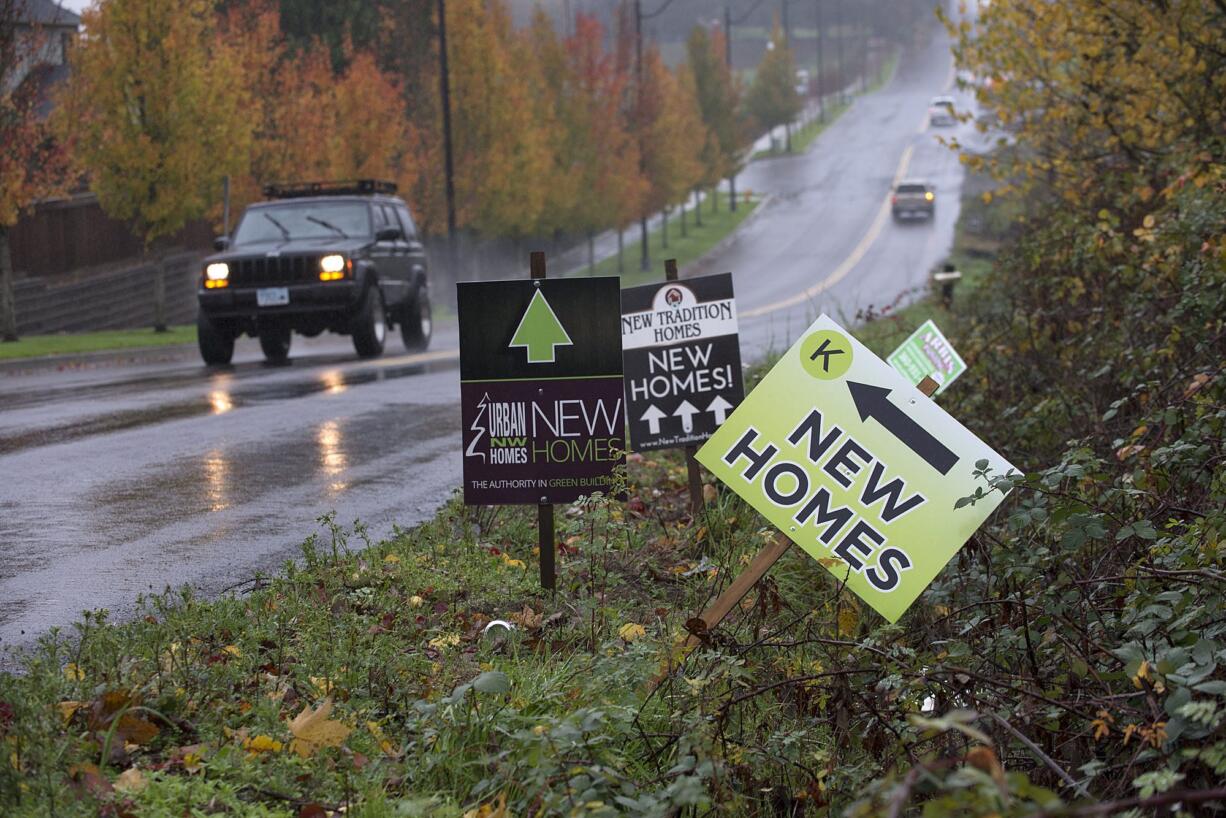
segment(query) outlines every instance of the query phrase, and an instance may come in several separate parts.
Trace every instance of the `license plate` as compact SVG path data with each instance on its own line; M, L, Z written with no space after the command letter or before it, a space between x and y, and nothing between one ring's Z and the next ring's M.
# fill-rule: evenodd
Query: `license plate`
M262 307L281 306L289 304L289 292L287 287L280 287L278 288L261 288L256 290L257 306Z

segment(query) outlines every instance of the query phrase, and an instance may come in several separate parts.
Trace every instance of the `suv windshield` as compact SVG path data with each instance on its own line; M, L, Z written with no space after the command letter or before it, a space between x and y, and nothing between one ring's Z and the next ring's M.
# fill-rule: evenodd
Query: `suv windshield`
M926 187L922 184L900 184L897 189L897 193L922 193L926 192Z
M233 243L237 245L307 239L369 237L371 233L369 210L365 202L303 202L251 208L246 211L235 233Z

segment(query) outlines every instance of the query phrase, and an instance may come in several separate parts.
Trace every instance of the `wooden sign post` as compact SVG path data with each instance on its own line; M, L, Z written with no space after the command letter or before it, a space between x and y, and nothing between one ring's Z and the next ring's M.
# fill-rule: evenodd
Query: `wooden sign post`
M542 496L542 502L538 503L538 542L540 577L542 589L556 592L556 553L555 522L553 504L548 502ZM530 277L535 280L542 280L546 278L546 260L544 251L532 251L530 255Z
M770 542L754 558L746 569L698 616L687 621L685 626L690 635L682 648L681 662L700 645L708 633L718 627L749 592L766 574L770 569L792 546L792 542L786 535L777 532ZM920 392L929 398L938 390L939 384L930 377L924 377L917 386ZM662 674L653 679L648 690L653 690L671 674L671 667L668 672Z
M693 518L697 519L704 505L704 499L702 493L702 482L700 468L695 456L698 449L697 444L689 444L684 447L684 452L687 469L691 514ZM679 279L677 260L673 258L665 261L666 280L671 282Z

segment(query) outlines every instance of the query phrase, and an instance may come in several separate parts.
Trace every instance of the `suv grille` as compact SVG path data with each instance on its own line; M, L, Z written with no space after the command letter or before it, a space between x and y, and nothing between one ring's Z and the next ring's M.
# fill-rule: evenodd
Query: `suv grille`
M264 257L241 259L229 262L231 268L230 279L232 286L241 287L303 283L319 283L320 255L311 256L296 256Z

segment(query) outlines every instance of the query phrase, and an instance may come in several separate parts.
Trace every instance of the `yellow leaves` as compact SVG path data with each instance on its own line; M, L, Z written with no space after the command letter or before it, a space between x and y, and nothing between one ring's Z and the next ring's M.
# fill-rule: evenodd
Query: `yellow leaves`
M543 613L535 613L529 606L525 605L521 612L510 614L509 619L518 624L527 630L532 630L541 626L543 622Z
M241 658L242 654L241 650L235 645L231 644L222 648L221 652L237 658Z
M1147 660L1142 660L1137 670L1131 678L1135 688L1139 690L1143 688L1143 680L1150 679L1149 671L1151 666Z
M64 726L67 726L76 712L85 703L78 701L61 701L58 705Z
M402 560L395 554L387 554L383 559L383 563L393 565L398 563Z
M978 745L968 751L965 757L966 762L971 766L989 775L1003 792L1006 785L1004 770L993 750L988 746Z
M353 729L340 722L329 718L333 709L333 701L328 697L314 711L308 706L297 716L289 722L289 728L294 737L289 748L303 758L309 758L322 748L341 746Z
M1158 720L1151 725L1130 724L1125 726L1122 732L1123 743L1126 747L1133 736L1138 736L1142 742L1148 744L1155 749L1159 748L1166 742L1168 737L1165 729L1167 722Z
M1095 719L1091 723L1093 730L1093 737L1095 741L1099 741L1110 734L1110 727L1115 721L1113 717L1105 710L1099 710Z
M848 600L841 604L837 616L837 632L839 637L851 637L855 635L857 631L860 619L860 614L858 606Z
M1199 373L1191 379L1182 396L1185 401L1190 398L1198 392L1207 384L1211 381L1211 376L1205 373Z
M282 742L274 739L270 736L261 734L249 739L244 737L242 740L242 746L250 755L254 756L265 753L274 753L282 751L284 746Z
M382 752L388 755L396 755L396 747L386 736L378 722L368 720L365 724L368 730L380 748Z
M410 597L409 604L411 608L419 608L423 606L425 601L424 598L418 595L414 595Z
M618 635L623 641L630 642L646 636L645 628L639 624L631 622L622 625L618 630Z
M507 809L507 801L505 792L502 792L494 801L465 812L462 818L508 818Z
M438 650L442 650L448 647L453 647L459 645L461 636L457 633L446 633L428 641L429 646Z
M85 677L84 671L75 663L69 663L64 666L63 671L66 678L71 681L82 681Z

